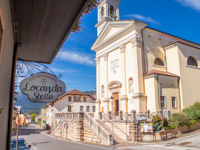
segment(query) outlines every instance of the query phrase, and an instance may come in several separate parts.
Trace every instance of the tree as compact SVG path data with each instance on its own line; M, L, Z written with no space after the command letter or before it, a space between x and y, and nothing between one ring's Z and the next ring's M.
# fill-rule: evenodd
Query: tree
M32 121L35 122L35 117L37 114L38 113L34 113L30 116L32 117Z

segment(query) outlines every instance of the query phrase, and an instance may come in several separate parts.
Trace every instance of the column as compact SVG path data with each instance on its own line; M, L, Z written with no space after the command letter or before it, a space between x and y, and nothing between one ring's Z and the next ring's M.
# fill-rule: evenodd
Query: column
M96 60L96 78L97 76L96 81L96 97L97 95L96 100L97 103L96 108L99 110L97 111L101 111L101 107L100 94L100 58L98 57L94 60Z
M135 100L137 105L136 110L139 112L145 112L146 108L146 98L144 92L143 74L142 61L142 38L137 36L135 38L131 40L132 47L133 53L133 59L134 63L133 67L134 71L133 79L134 89L134 96L133 94L134 102Z
M122 99L123 100L127 101L125 103L126 107L125 108L121 108L121 104L120 106L120 110L122 110L126 112L128 112L128 104L127 91L126 76L126 58L125 49L125 45L123 44L119 47L121 54L121 68L122 80L121 78L122 84L121 92L120 103Z

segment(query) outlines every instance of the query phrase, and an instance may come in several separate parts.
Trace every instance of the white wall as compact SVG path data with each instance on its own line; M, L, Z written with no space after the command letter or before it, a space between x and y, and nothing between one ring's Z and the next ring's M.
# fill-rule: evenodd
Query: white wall
M11 79L13 55L14 43L13 34L12 21L10 5L10 1L8 0L0 0L0 5L1 17L4 29L3 33L3 37L1 50L0 59L0 83L1 81L0 88L0 108L3 108L3 110L1 114L0 115L0 126L1 130L0 139L0 149L5 150L6 148L7 137L8 131L8 126L9 106L10 97L11 83Z

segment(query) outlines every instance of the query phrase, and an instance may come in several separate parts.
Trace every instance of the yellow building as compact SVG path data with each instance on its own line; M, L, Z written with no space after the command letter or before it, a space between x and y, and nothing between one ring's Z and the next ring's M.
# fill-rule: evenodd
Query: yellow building
M98 111L106 112L111 111L110 97L114 96L113 107L114 113L118 113L119 110L130 113L132 109L138 112L143 112L148 109L152 112L156 112L161 109L163 109L165 115L170 115L171 113L178 112L191 105L196 101L200 100L200 66L200 45L148 27L146 23L135 20L119 20L119 0L101 0L98 6L98 23L96 24L98 36L91 49L96 52L97 95L97 104Z

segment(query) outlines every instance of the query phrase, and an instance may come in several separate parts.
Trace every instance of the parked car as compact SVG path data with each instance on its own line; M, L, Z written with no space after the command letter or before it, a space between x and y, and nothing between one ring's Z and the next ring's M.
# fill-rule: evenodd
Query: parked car
M18 141L18 150L30 150L31 146L32 145L28 145L26 141L22 138L19 138ZM16 150L16 143L17 139L12 139L11 142L11 150Z

